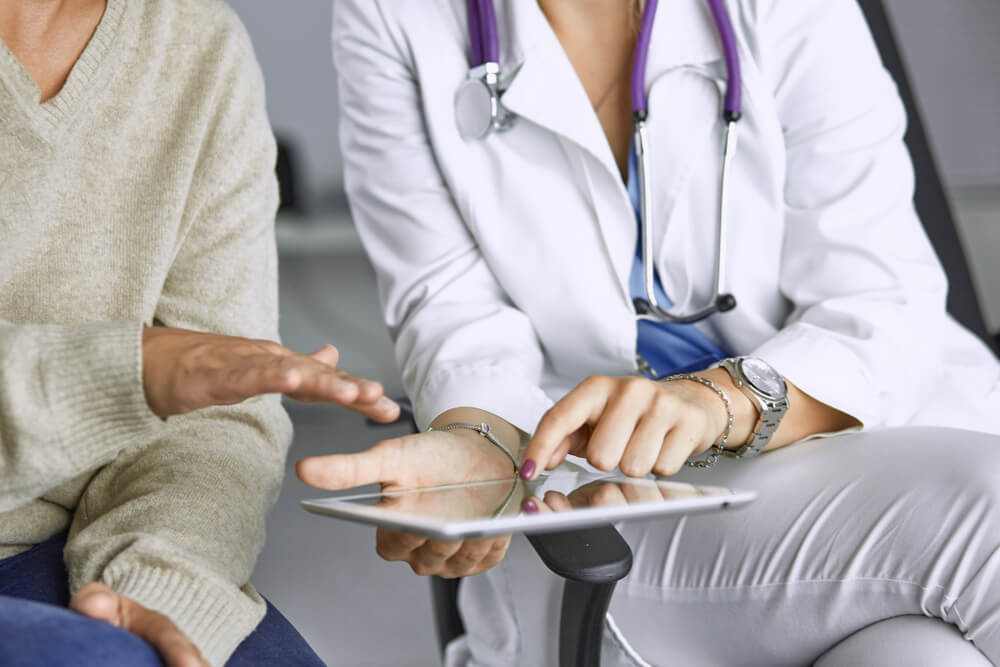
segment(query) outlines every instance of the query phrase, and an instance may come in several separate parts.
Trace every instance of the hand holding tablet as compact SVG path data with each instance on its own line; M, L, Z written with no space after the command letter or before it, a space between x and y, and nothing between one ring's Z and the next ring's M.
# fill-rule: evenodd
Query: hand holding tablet
M738 506L750 502L755 494L720 488L698 487L681 483L586 472L569 472L566 465L529 483L512 474L510 461L500 450L472 431L432 431L384 441L361 453L308 458L300 461L296 470L303 481L326 490L345 490L377 483L381 485L381 492L353 493L302 502L303 507L312 512L377 526L376 552L387 561L406 561L417 574L449 577L466 576L487 570L504 558L512 532L537 533L591 527L620 521L668 517Z
M512 488L516 493L524 488L512 480L510 461L503 452L472 431L431 431L383 441L361 453L315 457L300 460L297 466L298 477L310 485L329 490L342 490L378 483L386 494L421 488L432 488L453 485L469 485L474 488L478 483L500 480L493 488L470 495L469 491L458 490L452 494L410 494L388 495L381 510L361 505L347 506L394 516L419 517L426 513L445 517L445 521L462 518L462 511L495 512ZM355 515L347 516L333 515L379 525L376 535L376 552L388 561L405 561L419 575L438 575L449 578L475 574L495 566L506 553L510 539L509 535L479 539L460 539L456 536L430 540L426 532L407 530L408 522L370 521ZM505 511L519 512L520 496L510 495ZM302 505L311 511L325 513L306 502ZM382 494L374 494L381 501Z

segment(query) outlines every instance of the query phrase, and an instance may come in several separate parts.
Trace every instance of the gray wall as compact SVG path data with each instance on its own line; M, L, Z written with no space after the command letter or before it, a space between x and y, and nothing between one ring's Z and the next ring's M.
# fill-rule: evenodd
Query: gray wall
M951 187L1000 186L1000 60L1000 0L887 0L887 4L901 40L904 53L945 179Z
M251 36L266 79L269 111L276 134L292 140L299 153L306 206L323 208L325 202L341 192L342 167L336 129L336 85L332 65L329 39L331 23L331 0L229 0L244 22Z
M947 184L953 187L1000 185L1000 39L1000 0L886 0L899 32L929 129ZM318 206L340 190L342 171L336 137L336 94L328 44L331 7L330 0L230 0L249 28L267 80L270 112L277 132L294 139L302 153L307 199Z

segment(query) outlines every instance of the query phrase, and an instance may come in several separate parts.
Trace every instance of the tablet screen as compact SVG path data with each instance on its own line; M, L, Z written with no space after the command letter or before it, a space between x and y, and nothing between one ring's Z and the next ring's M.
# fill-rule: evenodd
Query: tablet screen
M616 475L573 472L554 472L541 476L533 482L510 479L402 491L343 496L302 502L306 510L404 531L447 539L519 532L531 533L579 528L622 521L671 516L738 506L751 501L755 494L716 487L706 487L661 480L628 478Z

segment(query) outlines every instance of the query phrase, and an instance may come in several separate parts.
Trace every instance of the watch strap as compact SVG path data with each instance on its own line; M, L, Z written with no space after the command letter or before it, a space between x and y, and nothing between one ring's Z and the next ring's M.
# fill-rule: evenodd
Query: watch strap
M758 410L758 418L747 441L736 450L728 450L724 453L734 458L747 458L759 455L764 449L773 436L789 406L787 395L778 399L772 399L756 391L745 379L739 365L741 357L722 359L711 367L725 369L738 389L751 400Z

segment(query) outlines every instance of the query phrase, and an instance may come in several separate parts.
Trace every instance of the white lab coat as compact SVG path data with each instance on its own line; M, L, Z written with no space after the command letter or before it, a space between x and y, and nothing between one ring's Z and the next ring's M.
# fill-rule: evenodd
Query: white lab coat
M551 403L589 374L635 374L636 323L627 286L638 234L633 209L598 119L564 51L534 0L497 0L506 107L518 116L514 129L481 141L463 141L456 128L452 98L468 71L465 0L337 0L332 41L340 85L345 181L355 221L377 271L381 301L421 428L448 407L474 406L489 410L529 433ZM739 307L696 326L733 353L760 356L807 393L873 427L932 423L1000 433L1000 368L992 354L945 313L946 280L912 207L913 171L902 139L906 119L895 86L882 66L859 9L851 0L728 0L742 59L744 115L732 176L725 288L737 296ZM704 0L675 0L661 5L654 28L645 83L649 94L655 259L665 291L682 311L711 299L722 133L719 105L726 74L713 22Z

